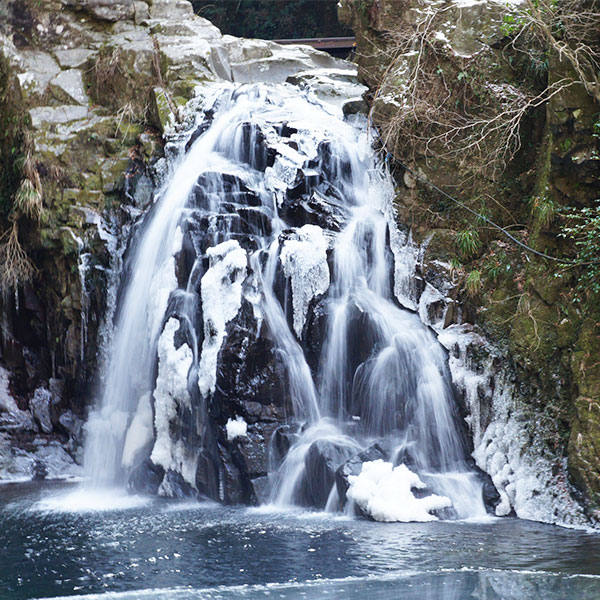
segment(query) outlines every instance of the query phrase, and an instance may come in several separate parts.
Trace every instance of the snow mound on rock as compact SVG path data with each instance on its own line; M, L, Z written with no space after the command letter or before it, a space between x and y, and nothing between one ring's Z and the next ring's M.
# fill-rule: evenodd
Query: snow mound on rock
M247 437L247 424L241 416L237 416L236 419L228 419L226 426L227 439L231 441L232 440L239 437Z
M348 499L352 500L359 506L362 511L377 521L421 522L438 520L436 516L432 515L431 511L442 509L451 506L451 501L447 497L432 495L422 498L416 498L412 492L412 488L423 489L427 487L419 477L402 464L394 468L391 463L379 459L374 461L363 463L360 475L348 477L350 485L347 494Z

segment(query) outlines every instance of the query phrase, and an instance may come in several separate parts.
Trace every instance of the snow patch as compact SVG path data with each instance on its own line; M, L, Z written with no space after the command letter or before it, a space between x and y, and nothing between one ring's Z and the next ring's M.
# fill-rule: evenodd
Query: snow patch
M209 249L206 253L211 265L202 278L201 283L202 304L204 319L204 338L199 369L198 385L201 394L205 397L215 391L218 354L226 334L226 324L236 317L241 306L242 294L242 284L247 274L247 256L245 250L241 248L237 240L229 240Z
M322 229L315 225L307 224L294 232L294 237L285 241L280 256L285 276L291 279L294 329L299 339L301 337L309 306L313 298L326 292L330 284L330 275L327 260L328 243Z
M237 416L235 420L230 418L227 422L225 428L226 426L227 439L230 441L236 438L241 437L247 437L247 424L241 416Z
M427 487L416 474L411 471L403 464L394 468L393 464L380 459L363 463L361 473L357 476L348 476L350 486L347 492L348 499L352 500L367 514L377 521L394 522L433 521L438 519L430 512L451 506L451 502L449 498L433 495L422 498L416 498L412 492L412 488L423 489Z

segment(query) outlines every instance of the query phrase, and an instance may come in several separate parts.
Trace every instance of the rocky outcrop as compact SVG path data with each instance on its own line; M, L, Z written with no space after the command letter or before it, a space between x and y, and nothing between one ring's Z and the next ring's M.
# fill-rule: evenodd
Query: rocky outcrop
M399 184L396 205L399 223L410 223L418 285L412 297L422 319L435 327L450 351L455 382L463 391L475 445L476 463L491 475L507 507L515 508L518 515L542 520L582 522L581 506L592 523L599 519L597 410L598 302L589 289L586 302L574 291L577 285L573 270L563 270L555 262L537 257L489 227L425 183L426 179L454 195L467 207L507 229L517 240L553 256L572 256L572 249L561 236L561 207L591 207L600 192L594 118L599 108L562 55L551 48L539 48L531 38L516 53L514 36L519 30L519 3L475 2L414 3L377 0L366 2L347 0L340 3L340 14L356 29L359 73L371 88L372 119L385 132L386 150ZM514 116L511 93L519 106L536 94L549 98L521 116L518 137L479 138L476 149L465 143L459 126L449 138L444 118L461 113L466 132L470 114L481 117L480 132L495 101ZM510 159L494 168L498 148ZM435 108L433 123L428 108ZM420 89L414 81L427 82Z
M274 43L223 36L210 22L195 16L188 0L51 0L43 3L26 0L11 0L0 25L0 117L12 126L1 144L0 236L12 230L12 223L18 221L17 239L33 267L27 277L17 277L18 285L0 281L5 291L0 300L0 364L10 372L10 392L22 412L0 408L7 421L18 420L23 439L39 434L60 440L70 452L80 443L80 422L92 398L117 301L119 278L126 250L127 231L152 201L153 191L161 176L159 159L163 156L163 135L182 120L182 108L198 89L215 81L281 81L310 67L335 68L336 61L307 47L279 47ZM27 181L40 197L39 211L24 213L14 202L20 185ZM63 390L60 400L50 399L50 408L41 390L51 390L54 381ZM23 445L13 436L14 446Z

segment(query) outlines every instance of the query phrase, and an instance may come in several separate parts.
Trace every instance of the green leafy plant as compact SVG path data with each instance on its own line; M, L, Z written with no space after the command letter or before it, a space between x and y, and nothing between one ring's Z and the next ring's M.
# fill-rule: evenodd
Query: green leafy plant
M575 260L577 272L577 300L585 296L600 294L600 242L600 199L598 199L592 207L577 209L570 207L563 208L562 214L565 223L559 236L573 244L577 252Z
M554 220L556 213L556 206L551 198L543 196L533 196L529 201L532 216L537 219L542 227L546 229L551 225Z
M485 274L492 282L496 282L498 280L502 273L511 271L511 266L507 259L505 252L499 252L501 253L491 255L485 264Z
M481 291L482 285L482 279L480 270L472 270L467 276L465 280L465 289L468 295L472 297L477 295Z
M466 229L457 232L456 234L455 241L460 257L466 260L470 259L476 256L481 247L481 241L476 230L472 229Z
M592 137L599 141L596 143L600 144L600 115L598 115L596 120L593 125L593 130ZM597 148L592 153L592 159L596 160L600 160L600 152Z
M510 37L518 33L523 27L526 23L526 19L522 16L511 14L505 14L502 19L501 32L506 37Z

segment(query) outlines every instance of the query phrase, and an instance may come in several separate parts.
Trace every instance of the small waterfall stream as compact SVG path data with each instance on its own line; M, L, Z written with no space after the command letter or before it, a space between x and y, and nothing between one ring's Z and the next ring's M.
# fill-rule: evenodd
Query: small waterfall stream
M169 178L130 250L130 277L121 300L104 391L88 422L85 467L92 484L124 486L129 480L138 489L147 489L147 479L156 480L154 490L161 494L198 493L224 501L260 499L258 477L243 477L243 441L225 437L225 421L260 410L286 415L271 438L280 440L279 454L271 449L269 483L261 498L278 506L305 505L332 510L355 511L349 487L355 484L363 463L385 467L417 497L441 498L433 508L439 516L461 518L485 515L481 480L471 466L464 425L454 401L443 349L416 315L402 308L394 296L394 258L390 248L390 226L383 214L393 195L392 183L373 154L363 116L344 117L341 108L288 84L225 85L214 87L183 142ZM263 429L274 432L269 416ZM391 493L375 486L372 494ZM366 504L356 508L372 516ZM250 361L248 348L259 348Z

